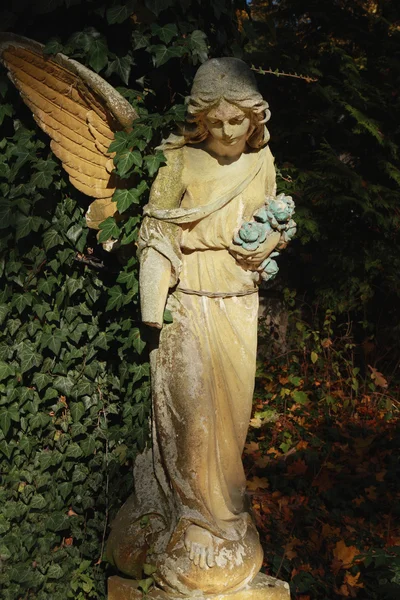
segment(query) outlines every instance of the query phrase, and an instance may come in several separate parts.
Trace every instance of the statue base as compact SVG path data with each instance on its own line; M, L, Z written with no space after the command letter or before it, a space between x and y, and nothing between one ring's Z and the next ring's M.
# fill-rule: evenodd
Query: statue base
M235 592L212 595L196 595L196 593L186 599L188 600L284 600L290 600L290 592L288 583L279 580L261 573L259 573L251 583L243 589ZM116 576L113 576L108 579L108 600L143 600L143 592L139 590L137 581ZM159 589L153 587L146 596L147 600L187 600L181 596L171 596Z

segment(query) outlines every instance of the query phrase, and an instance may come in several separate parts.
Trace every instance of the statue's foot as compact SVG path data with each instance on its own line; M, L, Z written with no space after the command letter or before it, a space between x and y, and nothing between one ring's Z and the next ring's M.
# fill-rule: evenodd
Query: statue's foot
M188 551L190 560L192 560L194 564L202 569L210 568L215 565L214 550L214 544L215 538L210 532L196 525L190 525L185 532L185 539L184 539L186 550Z

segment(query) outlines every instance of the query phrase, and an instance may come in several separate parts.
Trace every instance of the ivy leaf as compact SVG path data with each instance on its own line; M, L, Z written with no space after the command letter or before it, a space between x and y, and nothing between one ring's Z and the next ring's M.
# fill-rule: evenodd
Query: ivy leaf
M183 56L186 52L185 47L183 46L175 46L155 45L157 46L152 46L148 49L152 54L155 67L160 67L171 59Z
M132 383L134 383L138 381L144 377L147 377L149 374L149 366L148 362L143 364L137 365L133 365L133 374Z
M165 156L162 151L158 151L154 154L149 156L144 156L144 160L147 170L151 178L157 172L161 164L166 162Z
M53 177L49 172L40 170L35 173L31 178L31 179L30 183L36 187L41 189L45 189L49 187L53 180Z
M43 238L44 245L46 250L48 250L55 246L59 244L63 244L63 241L61 237L58 232L54 229L50 228L44 233Z
M7 363L0 361L0 381L2 381L6 379L11 375L13 374L13 370L12 369Z
M1 105L0 106L0 125L2 125L5 117L7 116L11 117L13 114L13 109L12 105L8 104L3 104Z
M96 446L96 439L94 435L88 435L80 444L80 446L85 456L88 456L94 453Z
M78 443L74 442L68 445L65 455L68 457L73 458L77 458L81 457L83 453Z
M117 279L117 282L125 284L128 289L134 289L136 292L138 289L138 285L137 274L134 270L130 269L130 270L121 271Z
M6 436L11 426L11 421L19 422L20 416L17 408L13 406L12 407L4 408L0 412L0 426L5 436Z
M118 24L123 22L129 18L134 11L134 2L128 2L123 5L116 5L106 10L106 14L107 22L110 24Z
M60 564L52 564L47 571L46 575L48 579L60 579L64 576L64 572Z
M52 55L56 54L60 52L63 52L64 48L59 39L59 38L54 37L56 38L52 38L48 41L43 49L43 53L46 54Z
M4 439L0 441L0 452L2 452L9 460L11 457L12 451L13 449L11 445L6 442ZM1 555L1 544L0 546L0 557Z
M69 228L69 229L66 234L68 239L75 243L76 243L79 238L82 234L83 230L82 226L80 224L76 224Z
M173 4L174 0L145 0L145 3L146 7L158 17L160 13L168 8Z
M53 387L57 390L62 394L66 396L69 396L75 384L75 382L71 375L66 376L58 376L54 379L53 383Z
M117 285L112 287L109 293L109 299L107 303L106 310L110 311L114 309L118 309L117 310L123 306L126 294L119 285Z
M81 278L69 277L67 277L66 281L66 285L70 298L74 294L79 290L83 288L83 282Z
M10 201L3 198L0 199L0 229L6 229L9 225L13 224L15 217L15 209Z
M114 133L115 140L111 142L107 152L111 153L113 152L120 153L128 147L129 141L129 136L126 132L122 131L118 131Z
M33 496L31 501L29 505L30 509L41 509L45 507L47 503L47 502L43 495L41 494L37 494Z
M151 24L151 30L153 34L157 36L160 40L166 44L169 44L172 39L178 35L178 29L176 23L170 23L162 27L155 23Z
M134 348L138 353L139 354L141 354L146 345L146 343L142 340L139 328L133 328L129 337L129 339L131 342Z
M37 232L39 229L43 221L42 219L36 216L30 216L20 215L17 219L16 238L17 242L20 239L29 235L32 231Z
M97 73L103 69L107 65L108 59L108 50L107 45L105 41L101 36L97 38L92 38L90 50L89 55L89 64Z
M16 293L12 300L13 307L14 305L17 310L20 315L27 306L31 306L32 302L32 298L30 294L26 293L24 294L17 294Z
M0 304L0 325L4 322L5 318L9 312L9 306L6 304Z
M45 373L37 372L34 376L32 381L36 388L40 391L50 383L51 383L52 379L49 375Z
M27 371L34 367L38 367L42 364L43 359L42 355L38 352L35 346L29 342L25 341L20 343L17 347L18 353L18 357L20 362L20 366L22 373Z
M54 512L46 519L45 524L46 529L56 532L64 530L69 528L69 520L66 514L59 512Z
M110 239L118 239L120 231L118 226L113 217L109 217L99 225L99 229L100 227L99 242L101 243L106 241Z
M124 212L133 204L138 204L140 199L140 194L137 189L133 188L128 189L117 189L114 194L113 199L117 204L117 208L120 213Z
M199 30L194 30L190 35L190 46L193 56L197 58L201 63L205 62L208 58L208 50L206 42L207 36L203 31Z
M106 71L106 76L110 76L112 73L116 73L127 86L128 86L131 69L135 63L133 57L128 53L125 57L117 57L112 61L110 62Z
M163 318L163 322L168 324L173 322L173 317L171 311L165 308Z
M114 158L114 162L117 167L117 171L120 176L124 176L129 172L133 165L140 167L142 164L142 157L139 151L126 149L120 153Z
M28 457L29 457L32 451L33 447L33 445L30 439L26 437L23 437L19 440L18 445L19 449Z
M80 421L82 417L85 413L85 408L83 402L73 402L75 403L71 403L70 408L71 417L72 417L74 423L76 423Z
M136 50L143 48L147 48L150 44L149 38L143 34L139 32L132 32L133 49Z

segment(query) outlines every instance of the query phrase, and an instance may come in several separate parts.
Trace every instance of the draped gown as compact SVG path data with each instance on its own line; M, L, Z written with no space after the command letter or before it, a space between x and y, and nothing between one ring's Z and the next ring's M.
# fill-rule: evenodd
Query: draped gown
M159 557L159 584L167 590L184 594L195 586L212 594L222 590L214 589L234 555L235 569L219 586L225 591L239 588L254 577L261 565L262 555L255 528L246 510L244 473L241 459L251 412L256 360L258 297L257 289L258 274L236 260L230 251L234 234L264 203L266 195L275 195L275 172L269 147L244 153L236 163L223 165L199 147L184 146L167 152L167 165L161 169L153 187L140 234L139 247L142 253L147 248L152 248L169 261L171 270L171 287L166 306L172 315L172 323L162 326L158 346L151 355L153 440L152 460L155 477L152 488L148 480L136 485L136 494L130 503L131 520L143 514L162 515L162 534L155 538L154 548ZM212 533L220 550L220 559L216 566L203 573L189 562L183 544L184 533L189 524L195 524Z

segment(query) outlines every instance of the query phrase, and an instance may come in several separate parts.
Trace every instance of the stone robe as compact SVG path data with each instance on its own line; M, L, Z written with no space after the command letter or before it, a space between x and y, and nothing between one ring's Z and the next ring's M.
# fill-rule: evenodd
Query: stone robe
M246 483L241 458L251 413L256 361L258 297L257 291L258 273L237 260L231 253L233 237L244 221L248 221L263 204L267 195L275 195L275 172L269 147L244 153L235 163L224 165L199 147L185 146L166 152L167 165L161 169L153 185L140 234L139 247L143 257L148 248L153 249L154 273L166 270L169 290L166 306L174 320L162 327L157 348L151 354L153 441L152 460L155 477L150 485L148 475L143 479L144 463L136 469L136 494L126 505L125 512L130 511L130 523L144 514L156 516L152 542L158 568L158 584L170 592L187 594L197 587L208 594L238 589L255 576L261 566L262 554L257 532L247 511L245 492ZM202 571L189 560L183 544L184 533L189 524L195 524L209 531L217 540L216 566ZM141 291L150 306L160 304L160 288L147 280Z

